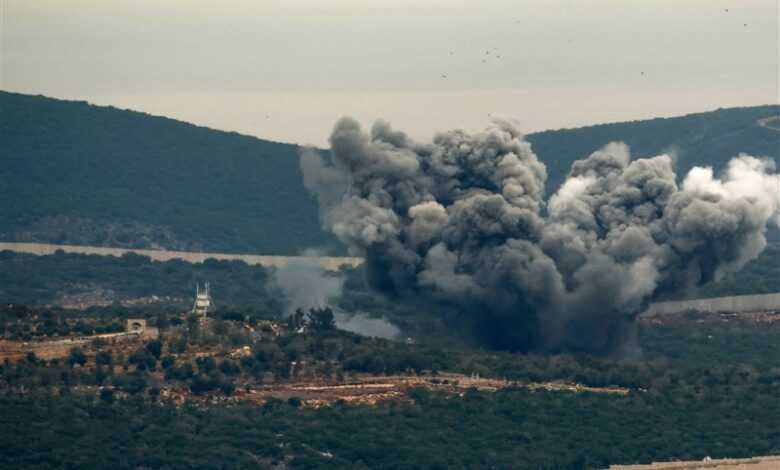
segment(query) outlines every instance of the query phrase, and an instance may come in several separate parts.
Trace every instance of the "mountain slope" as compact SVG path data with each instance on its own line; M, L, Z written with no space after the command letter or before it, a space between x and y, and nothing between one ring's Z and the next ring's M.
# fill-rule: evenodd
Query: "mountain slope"
M573 162L586 156L611 141L624 141L631 148L632 158L649 157L664 153L672 153L676 159L676 171L679 177L687 173L690 168L697 165L706 165L719 169L723 168L730 158L742 153L773 158L777 164L780 157L780 131L769 127L758 126L757 121L762 118L780 115L780 106L776 105L723 109L677 117L599 125L580 128L540 132L527 136L535 152L548 168L547 193L555 192L565 178Z
M2 108L1 132L2 152L1 196L2 238L78 244L128 246L159 246L188 250L216 250L233 252L294 253L303 247L336 246L333 238L321 232L316 204L304 189L298 165L298 149L294 145L275 143L233 133L217 131L146 114L36 96L2 93L0 100Z
M55 243L273 254L294 254L307 247L320 247L334 253L344 249L319 227L316 203L303 187L296 146L266 141L233 133L218 131L147 114L43 97L0 92L0 239L7 241L33 241ZM755 125L758 119L780 114L780 105L720 110L674 118L601 125L577 129L551 131L528 135L535 151L548 167L548 193L560 184L573 161L584 157L610 141L620 140L630 144L634 157L655 155L671 149L677 156L678 174L695 165L708 164L720 169L730 156L743 152L779 159L778 130Z

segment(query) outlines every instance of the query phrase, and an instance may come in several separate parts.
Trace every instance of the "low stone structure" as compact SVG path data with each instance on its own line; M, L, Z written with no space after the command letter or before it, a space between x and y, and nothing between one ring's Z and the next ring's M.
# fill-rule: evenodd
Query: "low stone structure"
M142 338L155 339L159 338L159 331L157 327L151 327L147 325L146 319L139 319L127 318L126 331L129 334L135 334Z

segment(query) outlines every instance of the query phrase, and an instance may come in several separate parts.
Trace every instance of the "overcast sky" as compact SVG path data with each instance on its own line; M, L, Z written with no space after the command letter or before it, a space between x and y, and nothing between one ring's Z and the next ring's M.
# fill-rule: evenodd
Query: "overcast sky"
M2 90L115 105L278 141L324 145L335 120L347 114L368 125L380 117L417 138L430 138L436 130L458 127L480 128L491 114L515 115L527 131L681 114L724 107L778 103L780 67L778 0L724 1L653 0L649 1L408 1L404 0L326 1L64 1L2 0Z

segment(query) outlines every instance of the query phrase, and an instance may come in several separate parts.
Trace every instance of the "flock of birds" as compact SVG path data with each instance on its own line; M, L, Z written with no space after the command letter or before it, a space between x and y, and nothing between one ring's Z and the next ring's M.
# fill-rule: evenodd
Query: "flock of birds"
M500 55L496 53L499 50L495 47L493 47L494 52L494 56L496 59L500 59ZM442 74L441 76L442 80L447 78L447 74ZM480 62L484 64L487 63L486 59L482 58ZM490 56L491 52L489 50L484 53L488 56ZM729 13L729 9L725 8L723 13ZM640 75L643 76L645 75L645 71L640 71ZM743 27L747 27L749 23L743 23ZM572 39L568 39L567 42L572 44ZM518 19L514 24L519 24L520 22ZM453 51L449 51L449 55L453 55Z
M501 55L496 52L498 52L498 48L494 47L493 50L494 50L493 54L494 58L499 59L501 58ZM485 55L489 56L491 55L491 51L489 50L485 51ZM487 60L483 58L481 61L483 64L487 62ZM447 74L442 74L441 78L447 78ZM453 55L453 54L452 50L451 52L450 50L449 55Z

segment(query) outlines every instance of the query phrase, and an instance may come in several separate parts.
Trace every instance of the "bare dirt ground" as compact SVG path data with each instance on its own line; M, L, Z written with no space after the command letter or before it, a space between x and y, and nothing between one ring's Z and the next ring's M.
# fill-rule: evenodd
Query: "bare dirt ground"
M536 390L567 392L583 392L625 395L629 393L628 389L616 387L598 388L575 384L553 382L539 383L518 383L453 373L440 373L434 377L430 376L374 376L367 374L360 374L344 382L312 381L292 381L263 385L252 385L242 389L237 389L232 396L226 397L219 394L203 395L194 395L187 390L162 389L161 398L171 400L175 403L181 404L187 401L195 401L217 403L222 401L245 402L260 405L272 399L287 401L292 398L300 400L302 406L313 407L330 406L337 402L370 405L413 401L412 390L420 388L432 391L438 391L461 396L471 389L486 392L494 392L500 389L512 386Z
M721 470L780 470L780 456L765 456L742 459L717 459L698 461L677 462L655 463L647 465L614 465L609 467L609 470L698 470L702 469Z
M67 357L71 349L75 347L82 347L89 344L98 339L109 340L122 339L130 336L126 333L122 332L120 333L115 333L96 335L64 338L55 340L40 340L20 341L0 339L0 363L6 359L13 363L19 360L25 359L29 352L34 352L38 358L48 360Z
M141 249L113 248L109 247L82 246L29 243L0 242L0 250L7 250L38 255L50 255L59 250L69 253L94 254L105 256L114 256L119 257L127 253L133 253L148 257L153 260L164 261L179 259L193 263L201 263L210 258L221 260L240 260L250 265L277 266L283 266L292 261L309 258L301 256L272 256L258 255L176 251ZM327 270L338 270L342 265L357 266L363 262L362 258L350 257L315 257L314 260Z

